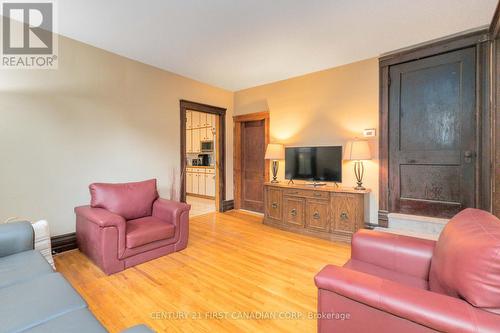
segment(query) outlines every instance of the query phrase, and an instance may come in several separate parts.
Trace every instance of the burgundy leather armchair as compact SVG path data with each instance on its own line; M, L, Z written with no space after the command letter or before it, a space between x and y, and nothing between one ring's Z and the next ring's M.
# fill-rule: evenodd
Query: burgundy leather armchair
M95 183L90 185L91 201L90 206L75 207L76 219L76 235L79 249L85 254L108 275L173 252L182 250L187 247L189 228L189 214L190 206L184 203L158 198L156 179L146 181L121 184L113 184Z
M351 258L343 267L327 266L315 276L315 282L318 289L318 332L390 332L403 332L407 333L422 332L500 332L500 221L489 213L475 209L466 209L450 220L437 242L386 233L364 230L357 232L353 237Z

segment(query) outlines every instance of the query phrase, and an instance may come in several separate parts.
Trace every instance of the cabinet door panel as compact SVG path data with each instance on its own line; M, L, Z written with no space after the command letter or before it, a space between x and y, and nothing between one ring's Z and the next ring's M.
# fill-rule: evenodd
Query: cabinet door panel
M205 174L203 173L198 173L198 194L203 195L207 194L206 193L205 178Z
M330 228L329 217L329 201L323 200L307 199L306 206L306 226L307 228L321 231L328 232Z
M189 172L187 173L186 174L186 192L189 193L193 193L193 174Z
M267 217L277 220L282 221L282 190L278 189L267 187L265 193L266 191L266 203L265 201L266 207L265 212L267 213Z
M359 195L341 194L343 195L336 194L332 194L331 201L332 205L332 224L332 231L348 234L352 234L362 227L364 223L363 208L363 197Z
M200 113L198 112L192 112L192 128L199 128L200 126Z
M196 153L200 152L200 129L194 129L190 132L192 132L192 152Z
M205 127L207 123L207 114L205 113L200 113L200 127Z
M187 130L186 133L186 152L190 153L191 151L192 153L192 130Z
M213 132L212 131L212 127L207 127L206 130L206 140L212 141L213 140L214 140Z
M199 194L199 174L197 173L193 173L192 184L193 194Z
M214 197L215 195L215 188L216 184L215 179L215 174L209 173L208 173L204 176L206 176L206 195L209 196Z
M289 197L284 196L284 213L285 223L292 225L303 227L305 222L304 219L304 212L305 200L301 198Z
M191 129L192 127L192 112L190 111L186 111L186 129Z

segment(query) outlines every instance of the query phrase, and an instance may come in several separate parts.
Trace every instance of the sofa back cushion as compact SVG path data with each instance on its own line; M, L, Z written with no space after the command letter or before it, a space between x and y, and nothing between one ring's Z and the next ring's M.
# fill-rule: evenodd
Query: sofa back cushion
M429 285L431 290L437 292L464 299L472 305L494 313L500 313L500 220L487 212L476 209L465 209L450 220L441 234L435 248L430 268Z
M156 185L156 179L146 180L146 181L126 183L117 184L101 183L94 183L89 186L91 197L91 207L98 208L102 208L119 215L128 220L140 218L152 215L152 207L154 202L158 197Z

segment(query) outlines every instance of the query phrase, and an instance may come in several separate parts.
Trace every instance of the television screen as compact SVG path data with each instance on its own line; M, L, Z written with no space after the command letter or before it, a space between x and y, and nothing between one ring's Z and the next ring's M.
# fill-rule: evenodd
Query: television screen
M285 175L286 179L293 179L315 181L323 181L342 182L341 174L342 166L342 146L330 146L328 147L285 147Z

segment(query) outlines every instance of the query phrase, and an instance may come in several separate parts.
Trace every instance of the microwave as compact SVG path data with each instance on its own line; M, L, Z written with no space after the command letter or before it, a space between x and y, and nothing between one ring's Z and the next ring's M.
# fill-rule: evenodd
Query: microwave
M213 152L214 150L214 141L212 140L210 141L201 141L201 152L205 152L203 153L209 152Z

